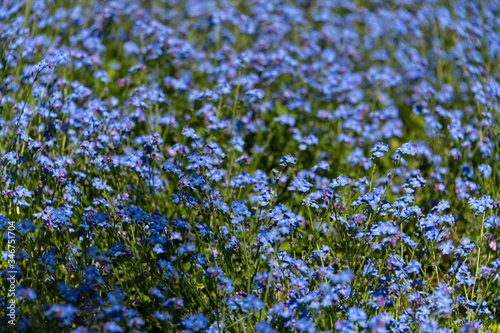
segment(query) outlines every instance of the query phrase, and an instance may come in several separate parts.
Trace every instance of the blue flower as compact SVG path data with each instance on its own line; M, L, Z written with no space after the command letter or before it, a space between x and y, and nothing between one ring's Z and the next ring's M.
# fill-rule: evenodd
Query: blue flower
M277 331L272 328L268 323L264 321L260 321L255 324L255 330L260 333L276 333Z
M362 321L367 319L367 316L364 310L355 306L348 308L347 314L349 321L353 322L358 321Z
M334 179L333 179L329 186L332 188L338 187L339 186L343 187L349 184L349 179L347 176L341 175Z
M313 185L304 179L300 177L295 177L292 182L291 185L292 189L303 192L307 192Z
M488 208L493 208L493 199L488 195L483 195L478 199L474 197L469 198L469 204L471 208L471 209L476 210L475 215L483 214L487 207Z
M182 320L182 323L185 327L193 332L201 332L202 329L206 328L208 321L206 317L201 313L196 314L192 315L186 319Z
M294 325L297 330L303 332L314 332L314 324L311 320L307 319L300 319L295 322L295 325Z
M409 273L419 273L420 269L422 265L417 261L414 260L409 263L408 264L405 270Z
M109 322L105 323L104 328L106 331L113 332L123 332L123 330L116 322L112 321L113 322Z
M487 178L491 175L492 171L492 167L490 165L484 164L480 164L478 167L478 169L481 174L483 178Z
M449 201L447 200L441 200L438 205L433 208L432 210L442 211L448 208L450 208Z
M388 151L388 145L384 143L380 142L378 143L369 151L373 152L373 156L376 157L381 157L384 155L383 153Z
M409 142L404 144L399 148L396 151L396 153L408 154L414 156L416 153L417 146L413 144L411 140Z
M195 131L194 129L188 127L184 127L186 128L183 128L182 133L184 136L195 139L199 139L199 137Z
M454 248L452 240L451 239L447 241L440 244L438 248L443 252L441 253L448 255Z
M285 156L280 158L279 162L281 166L285 167L288 164L296 164L297 160L293 155L289 154L288 154Z

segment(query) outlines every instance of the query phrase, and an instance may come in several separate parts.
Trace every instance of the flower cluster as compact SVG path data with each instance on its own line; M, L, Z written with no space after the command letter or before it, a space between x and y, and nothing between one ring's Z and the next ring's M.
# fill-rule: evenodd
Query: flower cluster
M16 330L30 332L104 333L109 332L381 332L497 332L500 318L500 200L500 70L500 0L409 1L345 0L290 1L228 1L224 0L59 2L50 0L8 1L0 3L0 109L0 164L2 253L0 271L4 287L15 271ZM0 331L11 330L6 311L8 292L0 294ZM15 240L15 254L5 250Z

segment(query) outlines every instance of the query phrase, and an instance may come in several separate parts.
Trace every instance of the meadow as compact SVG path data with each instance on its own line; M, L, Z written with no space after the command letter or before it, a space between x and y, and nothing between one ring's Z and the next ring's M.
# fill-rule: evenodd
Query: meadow
M1 259L0 332L75 333L142 332L272 333L277 332L401 333L406 332L500 332L500 195L500 0L187 0L115 1L5 0L0 3L0 199Z

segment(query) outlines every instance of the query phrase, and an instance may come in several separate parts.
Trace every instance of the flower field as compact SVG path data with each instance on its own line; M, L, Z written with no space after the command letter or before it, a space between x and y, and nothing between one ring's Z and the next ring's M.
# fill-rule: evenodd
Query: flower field
M146 332L291 332L388 333L419 332L500 332L500 58L500 0L280 0L129 0L107 1L5 0L0 3L0 198L1 260L0 331L49 333Z

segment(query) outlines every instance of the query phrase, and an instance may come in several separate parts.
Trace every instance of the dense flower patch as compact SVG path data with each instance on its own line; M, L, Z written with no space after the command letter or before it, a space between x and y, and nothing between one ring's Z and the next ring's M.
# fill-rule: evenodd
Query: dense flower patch
M4 0L0 8L0 148L2 258L1 330L40 332L466 332L496 332L500 313L499 199L500 119L500 1L389 0L235 1L218 0L96 1Z

